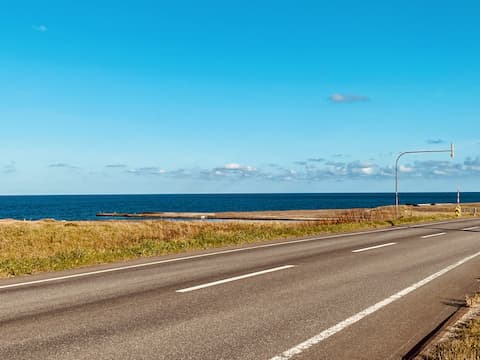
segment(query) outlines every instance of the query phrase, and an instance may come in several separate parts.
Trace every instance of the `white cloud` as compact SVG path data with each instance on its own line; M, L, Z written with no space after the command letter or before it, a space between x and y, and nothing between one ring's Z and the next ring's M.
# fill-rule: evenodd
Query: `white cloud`
M448 172L444 170L434 169L432 171L433 174L438 175L448 175Z
M72 169L78 169L78 167L67 163L54 163L47 166L50 168L55 168Z
M167 173L167 171L161 168L157 167L142 167L140 168L136 168L127 170L127 172L132 174L139 175L162 175Z
M349 163L345 165L345 174L350 177L361 176L372 176L377 174L378 170L378 166L372 163L365 163L357 161L354 161Z
M108 164L104 166L106 167L105 168L112 169L119 168L117 169L125 168L128 166L125 164Z
M260 174L255 167L236 163L227 163L227 164L208 170L204 170L200 171L200 177L208 179L214 178L218 179L225 178L234 179L249 178L261 175Z
M43 25L35 25L31 27L36 31L44 33L44 32L48 31L48 30L47 26Z
M306 166L298 167L294 169L275 164L270 164L260 169L253 166L236 163L228 163L222 166L210 168L176 169L169 171L156 167L144 167L128 170L129 174L144 175L162 175L177 179L192 179L208 181L239 181L251 179L267 181L303 181L310 182L328 180L340 180L345 179L352 180L369 178L382 179L392 179L395 171L393 165L384 165L371 161L364 162L356 160L348 162L342 161L330 161L313 163L309 162ZM443 161L416 161L412 164L399 164L399 170L403 177L423 177L427 178L473 176L480 176L480 155L475 158L468 158L462 163L455 162L447 160Z
M415 169L415 168L411 166L404 165L400 165L399 167L399 171L403 173L410 173L416 170Z
M241 169L242 167L242 165L235 163L230 163L223 166L225 167L223 168L231 170Z
M360 172L366 175L373 175L375 171L376 170L372 167L362 167L364 168L360 168Z
M360 95L351 95L339 93L335 93L331 95L330 94L329 100L334 103L344 103L363 102L368 101L371 99L369 97Z
M252 172L256 171L256 168L251 166L247 166L236 163L229 163L221 167L215 168L218 170L224 170L241 171Z
M441 139L437 138L439 139L428 139L427 142L429 144L437 145L438 144L445 144L446 142L445 140Z
M239 169L243 166L242 165L233 163L231 163L224 166L225 169L234 170Z

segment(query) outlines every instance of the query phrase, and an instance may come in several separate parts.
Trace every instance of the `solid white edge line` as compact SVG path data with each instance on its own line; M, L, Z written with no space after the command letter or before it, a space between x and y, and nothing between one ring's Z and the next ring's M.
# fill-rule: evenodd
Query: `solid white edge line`
M479 226L474 226L472 227L464 228L461 230L465 231L474 230L479 228Z
M445 232L439 232L441 233L437 233L421 236L422 240L423 239L439 236L444 235L447 233Z
M455 220L424 224L405 226L401 226L393 228L388 228L357 232L331 235L326 236L295 240L254 246L221 251L214 252L205 254L201 254L170 259L165 260L161 260L138 264L87 272L57 277L43 279L10 284L4 285L0 285L0 290L3 289L20 287L25 286L52 282L101 274L114 272L131 269L152 266L161 264L188 260L212 256L258 249L307 242L343 237L349 237L359 235L394 231L412 228L427 227L427 226L458 222L470 221L473 219L464 219L460 220Z
M183 289L177 290L175 291L179 293L183 293L197 290L218 285L239 280L248 278L265 274L295 267L295 265L286 265L278 267L269 269L252 273L246 274L225 279L208 283L195 286Z
M356 253L366 251L380 248L397 244L398 243L392 242L391 243L387 243L379 245L373 246L370 247L353 250L352 253Z
M448 220L438 222L434 222L425 224L409 225L406 227L411 228L415 228L426 227L434 225L438 225L445 224L462 222L473 221L479 219L473 218L464 218L466 219Z
M474 258L480 255L480 251L446 267L439 271L408 287L381 301L344 320L337 324L323 331L311 338L295 346L279 355L272 358L269 360L286 360L290 359L296 355L300 354L304 351L357 322L369 315L377 311L423 286L450 271L460 266Z

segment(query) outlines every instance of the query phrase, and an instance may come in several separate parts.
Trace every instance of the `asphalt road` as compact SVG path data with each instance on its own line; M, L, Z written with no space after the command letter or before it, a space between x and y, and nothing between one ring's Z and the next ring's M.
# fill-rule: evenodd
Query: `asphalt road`
M480 220L461 220L450 222L345 235L272 243L255 246L195 253L181 257L167 257L137 261L114 265L0 281L0 359L308 359L400 359L435 327L455 312L466 294L477 289L480 272Z

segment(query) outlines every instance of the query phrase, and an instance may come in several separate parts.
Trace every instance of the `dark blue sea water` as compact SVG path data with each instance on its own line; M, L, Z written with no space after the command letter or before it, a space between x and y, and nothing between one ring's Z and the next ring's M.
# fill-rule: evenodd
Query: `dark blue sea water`
M9 218L34 220L48 218L60 220L100 220L95 216L99 212L137 213L161 211L176 212L202 212L274 210L311 209L337 209L363 207L367 208L385 205L391 205L395 202L393 193L291 193L289 194L191 194L169 195L69 195L47 196L0 196L0 218ZM400 198L400 204L436 203L456 202L456 193L401 193ZM480 193L461 193L461 202L480 202Z

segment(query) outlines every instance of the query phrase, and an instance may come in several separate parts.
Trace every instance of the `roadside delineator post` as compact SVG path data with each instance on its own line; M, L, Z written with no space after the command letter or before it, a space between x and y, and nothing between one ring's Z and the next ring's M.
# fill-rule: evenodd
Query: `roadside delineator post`
M457 217L460 217L462 213L461 207L460 204L460 191L457 187L457 205L455 209L455 213Z
M460 217L461 215L461 208L458 204L455 209L455 213L457 217Z

